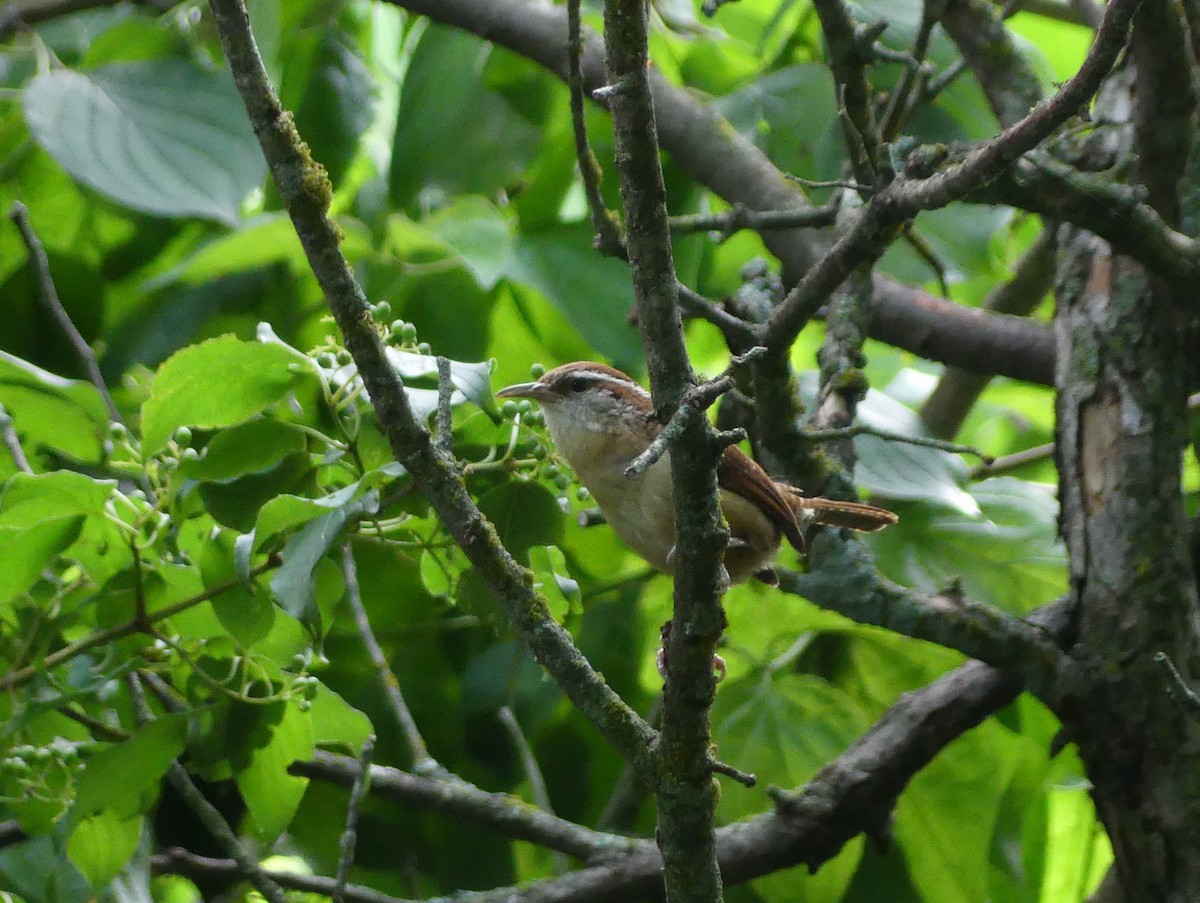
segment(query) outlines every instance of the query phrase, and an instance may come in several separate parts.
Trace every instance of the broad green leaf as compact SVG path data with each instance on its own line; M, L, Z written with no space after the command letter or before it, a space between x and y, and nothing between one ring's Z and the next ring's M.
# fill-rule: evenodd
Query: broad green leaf
M14 420L14 427L28 450L44 447L59 450L78 460L95 461L101 456L109 418L107 409L97 390L88 382L60 377L16 356L0 350L0 400Z
M868 539L882 570L891 578L931 593L943 590L950 582L957 582L968 597L1023 614L1066 590L1067 566L1065 550L1057 534L1057 506L1051 487L1007 477L997 477L971 486L971 492L981 511L974 518L957 512L918 506L898 506L901 523Z
M535 289L550 300L598 353L612 359L616 366L627 371L641 369L641 347L637 331L626 321L633 302L631 278L626 264L617 259L598 255L592 246L591 226L577 224L518 236L506 274L511 279Z
M271 537L350 505L364 490L361 480L324 496L313 498L291 495L280 495L265 504L259 513L255 529L254 549L258 550Z
M143 451L149 455L160 450L177 427L185 426L209 429L228 426L244 421L284 398L299 378L292 368L293 356L279 345L243 341L230 334L184 348L162 364L155 377L150 397L142 407Z
M372 76L352 35L330 23L332 27L322 28L313 68L305 82L305 94L296 112L296 127L309 144L313 158L324 166L332 183L339 186L359 147L361 136L372 123L377 92Z
M158 291L172 286L199 285L275 264L283 264L295 272L308 272L308 262L290 218L283 212L261 214L236 230L218 235L200 247L180 264L145 282L142 287L144 292ZM361 222L343 216L336 222L344 237L338 248L353 262L372 252L371 237ZM263 327L274 336L269 324L259 324ZM268 340L260 334L260 340Z
M280 720L271 726L269 742L252 750L246 767L237 773L238 788L249 810L249 820L255 835L262 842L271 843L286 829L296 811L308 783L308 779L289 775L286 769L296 760L311 758L314 749L312 719L310 714L293 701L283 705Z
M237 222L240 203L261 183L266 167L236 91L228 78L182 60L168 59L114 64L86 72L55 68L33 80L22 94L25 116L33 136L71 175L127 207L165 216L201 216L232 224Z
M100 511L116 486L116 480L96 480L72 471L63 470L44 474L16 473L6 482L0 495L0 529L17 531L34 527L66 517L93 515Z
M956 510L968 515L978 515L979 503L963 488L968 474L966 466L958 456L936 449L885 439L872 435L858 435L853 441L858 460L855 470L855 481L870 493L882 499L920 500ZM871 389L856 410L858 421L872 428L905 436L924 437L924 427L914 411L886 393ZM801 392L810 403L816 393L816 374L810 371L801 375Z
M894 835L908 865L911 878L926 899L949 903L974 903L988 898L987 881L991 841L1002 796L1013 770L1012 757L1007 755L1005 731L993 722L980 727L956 741L917 774L897 805Z
M272 469L290 454L305 451L307 444L304 432L291 424L266 419L250 421L219 431L211 438L199 459L181 462L180 471L185 477L208 482L229 482L245 475L264 473Z
M212 599L212 608L221 624L242 647L250 647L269 632L274 622L276 610L267 594L255 583L244 582L221 593ZM215 536L211 535L201 548L197 562L207 589L234 581L237 571L234 559L234 539L230 531L221 531Z
M557 545L563 535L565 519L554 495L538 483L513 480L502 484L484 494L479 500L480 509L494 525L506 547L520 560L527 561L529 548L534 546Z
M1047 795L1048 817L1048 835L1045 839L1046 861L1040 899L1046 901L1087 901L1111 865L1113 858L1111 843L1097 819L1093 801L1084 786L1052 788Z
M512 218L507 216L486 199L476 196L469 196L457 200L433 213L423 222L424 226L450 246L472 273L483 288L490 290L503 275L513 244Z
M374 731L370 719L362 712L348 704L343 697L323 684L319 684L317 693L311 704L312 738L313 744L326 748L336 748L355 756L361 751L362 743Z
M115 813L130 815L139 812L139 795L156 784L183 749L187 724L187 715L164 715L140 728L127 740L111 745L88 760L79 782L72 816L77 821L107 808Z
M64 470L45 474L14 473L6 482L0 495L0 544L4 549L5 565L0 568L0 601L7 600L29 589L37 581L48 561L75 543L86 519L99 513L116 485L115 481L96 481L82 474Z
M515 111L504 97L484 85L479 78L493 51L492 45L466 32L439 25L429 25L422 34L411 59L402 87L391 164L389 193L394 205L411 210L418 202L437 203L453 195L472 193L491 195L516 178L532 156L538 140L538 129Z
M89 881L93 888L100 889L118 875L132 857L137 848L141 835L143 820L141 816L120 816L108 809L82 819L72 829L67 845L67 854L71 861Z

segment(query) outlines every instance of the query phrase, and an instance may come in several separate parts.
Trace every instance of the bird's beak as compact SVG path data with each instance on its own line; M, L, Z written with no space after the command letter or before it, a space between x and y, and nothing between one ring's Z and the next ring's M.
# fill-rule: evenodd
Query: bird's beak
M541 402L547 401L555 396L549 386L539 381L511 385L503 388L495 393L497 398L526 398Z

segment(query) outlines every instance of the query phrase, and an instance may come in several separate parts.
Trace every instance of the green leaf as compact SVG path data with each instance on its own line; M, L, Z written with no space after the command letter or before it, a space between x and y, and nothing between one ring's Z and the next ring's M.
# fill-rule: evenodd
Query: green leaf
M0 351L0 400L13 418L15 428L26 447L55 449L81 461L96 461L101 456L109 418L107 409L97 390L88 382L59 377L7 352Z
M130 815L140 811L138 799L143 792L155 785L182 751L187 727L187 714L161 716L142 727L127 740L110 746L89 759L80 778L72 816L76 822L107 808L119 814Z
M143 451L151 455L165 446L172 432L181 425L209 429L228 426L244 421L284 398L299 378L292 368L293 357L286 349L274 344L241 341L230 334L182 349L162 364L155 377L150 397L142 406Z
M278 421L265 419L251 421L222 430L211 438L199 459L181 462L180 469L182 475L199 481L225 483L246 475L264 473L271 470L290 454L305 451L307 444L304 432L295 426Z
M257 584L247 582L221 593L211 600L212 608L221 624L243 648L252 646L269 632L274 622L276 610L266 593L260 590ZM234 539L230 531L221 531L215 536L210 536L202 547L197 561L206 589L231 581L237 573L234 558Z
M626 320L633 303L631 276L623 261L598 255L592 246L592 232L589 225L579 224L519 235L506 274L510 279L536 289L555 305L593 348L625 371L641 370L642 352L637 332Z
M364 740L374 731L370 719L362 712L348 704L340 695L323 684L319 684L317 693L311 705L312 735L313 743L324 748L339 748L351 755L359 755Z
M350 518L364 512L372 512L377 508L378 499L375 492L371 491L361 498L357 498L305 524L285 545L282 553L283 563L271 580L271 589L284 609L307 626L320 629L322 622L314 580L314 572L326 553L340 536L342 528Z
M1051 487L1004 476L977 483L971 489L981 513L973 518L956 512L919 506L902 506L899 525L868 538L882 570L891 578L929 593L943 590L952 580L959 583L967 596L1021 614L1063 592L1067 586L1067 557L1057 532L1057 504Z
M313 158L324 166L333 184L338 185L358 150L361 136L371 125L377 94L371 73L351 35L336 27L321 29L315 64L306 81L304 98L296 112L296 126L301 135L306 136Z
M555 546L533 546L528 549L530 566L535 575L535 586L548 600L552 614L560 622L566 618L573 607L579 608L582 604L582 597L578 582L569 577L565 558L561 550Z
M254 834L262 842L270 844L282 834L294 816L308 783L308 779L289 775L286 769L296 760L311 758L314 749L312 719L295 701L282 705L281 719L271 727L269 742L251 750L248 764L236 776L238 787L249 811L249 821Z
M67 855L94 888L101 889L120 873L136 851L141 835L143 820L141 816L125 817L119 816L110 810L105 810L97 814L81 819L72 830L67 845Z
M533 156L539 136L537 128L513 109L506 99L483 85L479 77L493 51L492 45L466 32L439 25L429 25L420 36L402 86L391 164L389 193L394 205L411 209L419 199L434 201L465 193L493 194L515 178Z
M423 221L423 225L449 245L476 278L482 288L491 289L504 273L513 245L513 220L484 198L475 195L457 199L450 204L436 211Z
M33 80L23 92L23 110L32 135L71 175L127 207L165 216L199 216L236 224L240 202L261 183L266 167L239 98L229 78L177 58L114 64L86 72L55 68Z
M479 508L494 525L501 539L512 554L523 562L528 560L528 549L532 546L557 545L562 538L564 530L564 516L554 495L538 483L513 480L502 484L484 494L479 500Z
M24 592L36 583L48 562L75 543L86 519L99 513L116 485L115 481L98 481L71 471L57 471L46 474L15 473L7 481L0 496L0 543L4 547L5 564L0 570L0 602Z
M255 529L254 551L258 550L271 537L348 506L364 491L363 479L324 496L315 498L292 495L279 495L268 502L260 509Z
M386 353L389 361L398 374L406 381L405 389L416 416L423 419L437 410L438 389L425 389L409 386L408 381L432 377L436 386L437 371L437 357L388 348ZM491 388L490 377L492 366L490 362L468 363L450 360L450 378L454 388L451 399L451 405L458 405L468 400L487 411L494 411L496 407Z

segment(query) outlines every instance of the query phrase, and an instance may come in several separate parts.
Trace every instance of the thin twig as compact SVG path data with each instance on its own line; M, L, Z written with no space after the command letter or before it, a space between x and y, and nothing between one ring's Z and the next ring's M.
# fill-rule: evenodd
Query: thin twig
M851 190L863 197L870 197L876 191L872 186L849 180L812 180L788 173L784 173L784 177L790 182L794 182L810 189L828 189L839 188ZM811 208L817 211L824 208ZM865 153L865 146L862 151Z
M443 769L430 754L420 732L399 688L399 683L372 629L363 603L351 544L347 541L342 547L343 572L346 580L348 604L363 643L374 666L376 675L391 708L393 716L404 734L413 763L412 770L418 774L441 774Z
M806 431L801 434L804 439L817 442L842 440L861 435L870 435L884 440L941 450L952 453L967 454L978 458L985 462L985 467L989 461L993 463L1001 459L995 459L973 446L956 443L936 438L906 435L859 422L846 427Z
M736 204L727 210L713 214L694 214L673 216L668 219L672 234L677 235L698 232L717 232L723 241L738 231L748 229L759 231L784 230L799 228L822 228L832 225L837 216L838 206L834 204L801 207L781 210L753 210L742 204ZM822 182L819 187L838 187Z
M554 812L542 771L531 746L511 708L503 705L498 712L498 718L513 742L521 762L523 771L530 785L530 790L534 803L542 810L553 816ZM565 873L569 868L569 863L565 855L559 851L554 851L553 855L555 871L560 874Z
M1174 688L1189 705L1193 709L1200 713L1200 695L1192 689L1179 671L1170 657L1164 651L1157 651L1154 656L1154 660L1163 665L1168 672L1172 680Z
M756 776L750 773L744 772L729 764L723 762L713 757L710 757L710 767L714 773L721 774L731 778L738 783L748 788L752 788L756 786L757 782Z
M677 287L680 308L686 313L704 320L715 326L721 331L730 347L734 349L755 345L757 336L753 326L703 296L679 281Z
M438 401L436 421L436 432L435 445L442 453L448 457L452 455L453 436L452 417L452 402L454 386L451 376L451 362L443 356L437 356L438 382Z
M168 781L204 826L237 864L242 875L271 903L288 903L285 894L279 884L261 868L258 862L250 855L222 815L208 800L192 781L185 768L177 762L172 762L167 773Z
M45 309L54 319L68 340L84 368L89 380L99 392L114 422L123 423L122 417L110 394L93 351L76 327L61 302L50 271L48 256L30 221L28 209L21 201L14 201L10 211L10 216L20 232L38 281L40 299Z
M34 473L25 454L15 429L13 419L1 402L0 405L0 433L14 463L18 470L27 473Z
M1036 463L1053 457L1055 447L1054 443L1046 443L1021 451L987 460L972 470L969 476L973 479L979 479L1007 472L1032 463Z
M343 832L339 844L339 858L335 878L335 885L332 896L332 903L344 903L349 870L353 862L357 836L357 828L360 808L370 784L370 767L374 752L376 737L372 733L364 740L359 759L359 773L352 785Z
M242 877L241 868L235 860L207 857L176 847L154 855L151 859L151 869L154 874L179 874L191 878L236 879ZM321 876L311 876L282 871L264 870L265 874L281 886L289 889L331 897L337 884L333 878ZM347 885L344 890L344 900L348 903L410 903L412 902L387 895L366 886Z
M625 257L624 245L616 217L606 206L601 192L602 172L588 141L584 108L584 79L582 71L582 54L583 46L580 7L581 0L567 0L568 41L567 54L568 61L567 78L571 118L577 159L593 228L597 249L608 255Z

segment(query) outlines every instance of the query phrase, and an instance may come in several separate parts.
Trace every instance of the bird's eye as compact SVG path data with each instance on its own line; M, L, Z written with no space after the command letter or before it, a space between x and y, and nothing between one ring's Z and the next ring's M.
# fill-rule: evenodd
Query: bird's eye
M575 376L568 381L568 389L572 392L578 393L582 392L588 388L589 382L585 377L579 376Z

